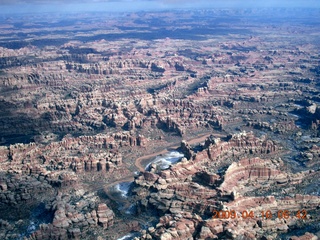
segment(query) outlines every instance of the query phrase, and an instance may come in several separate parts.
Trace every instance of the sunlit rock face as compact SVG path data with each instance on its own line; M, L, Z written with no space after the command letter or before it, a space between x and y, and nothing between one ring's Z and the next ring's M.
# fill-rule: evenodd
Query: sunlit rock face
M298 226L302 218L313 222L307 212L314 213L320 201L320 196L292 194L292 189L298 186L307 178L319 176L319 172L304 171L295 174L287 172L282 160L273 158L282 151L277 144L264 137L258 138L251 133L242 133L228 137L227 141L210 137L206 140L203 150L193 154L189 159L185 159L166 170L157 173L151 169L135 178L136 187L132 189L140 203L139 207L143 212L154 208L162 215L156 227L142 234L141 239L157 238L180 239L191 238L196 235L198 239L215 238L226 236L234 238L245 236L249 238L261 238L271 233L274 237L287 231L294 226ZM228 157L236 155L241 159L232 163L228 163ZM187 143L181 142L185 151L192 151L186 147ZM273 213L277 218L270 219ZM305 209L300 209L301 203ZM278 192L275 196L271 192ZM264 158L256 157L257 154ZM225 170L219 170L222 166Z
M159 156L158 156L153 160L146 166L146 170L155 171L163 170L168 169L171 165L176 163L181 160L184 155L183 154L176 151L175 151Z

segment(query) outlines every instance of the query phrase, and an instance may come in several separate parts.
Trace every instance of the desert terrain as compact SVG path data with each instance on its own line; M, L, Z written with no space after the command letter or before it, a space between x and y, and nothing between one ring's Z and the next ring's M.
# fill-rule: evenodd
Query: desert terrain
M43 14L25 14L0 17L0 239L159 239L164 240L177 239L318 239L320 235L320 65L320 27L319 10L299 9L210 9L123 13Z

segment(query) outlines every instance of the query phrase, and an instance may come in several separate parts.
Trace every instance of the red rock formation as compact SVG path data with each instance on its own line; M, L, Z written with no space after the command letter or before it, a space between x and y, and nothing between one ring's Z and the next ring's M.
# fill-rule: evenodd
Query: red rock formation
M135 179L135 183L138 187L133 190L140 201L140 209L156 208L164 215L155 228L149 229L142 235L141 239L159 238L168 239L183 239L195 237L199 239L218 239L224 236L234 239L241 236L250 239L266 237L270 234L275 236L279 233L288 231L290 227L298 225L299 219L295 215L302 207L308 211L313 211L320 202L320 198L316 196L304 195L296 195L292 197L276 197L272 196L250 197L244 195L253 190L277 188L287 188L302 181L303 176L307 176L308 172L294 174L281 171L284 163L280 160L271 160L254 157L244 158L229 165L226 171L215 175L210 168L215 169L229 157L237 155L252 155L256 153L269 155L273 154L280 148L272 141L262 138L257 138L251 133L243 133L231 136L227 142L209 136L202 151L194 153L186 142L182 142L182 150L192 156L187 160L182 161L159 173L146 171ZM278 217L270 219L263 215L269 209L273 215L278 216L278 211L286 210L290 212L288 219ZM234 219L215 216L214 211L232 211L237 215ZM207 215L213 215L212 219L203 220L200 216ZM252 212L252 216L248 217L241 215Z
M99 204L97 212L98 222L103 228L107 228L113 225L113 223L114 213L105 205L107 204Z

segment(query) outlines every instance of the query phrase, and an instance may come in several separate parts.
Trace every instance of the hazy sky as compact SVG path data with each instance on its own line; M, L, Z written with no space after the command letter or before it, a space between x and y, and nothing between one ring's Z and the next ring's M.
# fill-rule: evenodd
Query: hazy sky
M92 11L126 11L149 10L162 10L176 8L195 8L230 7L287 7L310 8L320 8L320 0L0 0L0 13L27 12L57 12Z

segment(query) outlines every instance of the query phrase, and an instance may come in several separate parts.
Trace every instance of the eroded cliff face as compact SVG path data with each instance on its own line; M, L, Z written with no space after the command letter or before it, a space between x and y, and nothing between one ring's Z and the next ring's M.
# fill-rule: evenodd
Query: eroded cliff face
M68 16L67 25L59 16L56 22L49 16L36 17L30 22L17 18L0 19L0 90L0 239L117 239L133 231L143 239L195 239L222 238L273 239L287 237L315 238L319 233L319 152L320 143L319 134L320 115L319 90L319 55L318 38L319 26L310 24L317 20L318 13L301 11L299 18L291 17L291 21L283 21L283 16L296 16L296 11L234 10L210 10L178 12L136 13L107 18L103 15ZM180 161L164 171L152 165L145 171L148 160L163 153L165 149L182 151L185 156ZM119 201L110 191L114 184L135 181L126 200L128 205L133 204L137 211L129 214L118 208ZM213 216L218 211L255 212L254 217L229 219ZM276 217L265 219L259 216L269 210L275 215L279 211L290 211L291 215L287 218ZM300 219L293 214L302 209L307 210L306 219ZM261 16L272 17L279 25L261 20Z
M186 142L182 142L182 149L189 157L161 172L147 171L135 178L136 186L133 191L139 202L138 207L140 211L149 211L156 208L161 217L156 226L144 232L141 239L218 239L225 238L236 239L240 237L245 237L249 239L273 239L293 228L298 228L307 224L316 224L318 220L316 214L320 201L320 196L294 194L295 191L299 192L299 188L311 179L319 177L320 171L307 171L296 173L289 173L282 160L276 157L284 150L277 143L264 137L258 138L251 133L245 132L231 136L228 140L209 137L206 141L201 152L193 152Z

